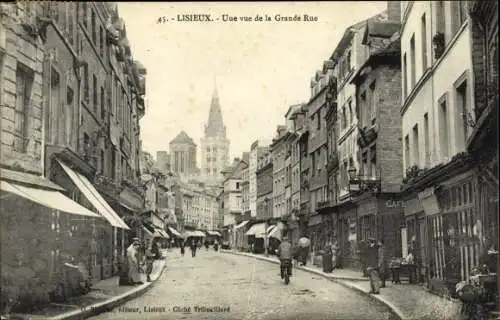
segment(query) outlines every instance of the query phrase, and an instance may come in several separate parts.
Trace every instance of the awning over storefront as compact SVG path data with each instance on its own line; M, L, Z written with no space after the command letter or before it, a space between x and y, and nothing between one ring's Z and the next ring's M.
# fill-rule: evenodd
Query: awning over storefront
M87 199L110 224L114 227L130 230L130 229L126 224L119 216L109 205L103 198L88 179L84 176L74 171L67 166L65 164L58 160L58 162L71 179Z
M249 236L252 235L256 237L257 238L263 238L265 235L266 230L265 227L265 223L259 223L250 227L250 228L245 234Z
M203 231L196 230L194 231L187 231L186 230L185 235L186 239L188 237L206 237L205 233L201 232Z
M208 234L214 236L223 236L217 231L207 231Z
M4 181L0 181L0 190L11 193L46 207L67 213L91 217L102 218L101 216L91 211L57 191L53 191L35 188L27 187Z
M156 238L157 237L168 239L171 238L167 235L165 231L159 228L154 228L155 230L154 234Z
M247 220L245 221L244 221L237 225L234 229L235 230L237 230L243 227L247 224L248 224L249 221Z
M172 227L168 227L169 231L174 235L177 237L182 238L183 238L183 237L180 232L179 232L173 228Z
M153 238L156 237L154 233L149 230L146 226L142 226L143 231L148 235Z
M282 232L283 228L282 224L278 224L268 233L268 237L272 237L277 239L281 241Z

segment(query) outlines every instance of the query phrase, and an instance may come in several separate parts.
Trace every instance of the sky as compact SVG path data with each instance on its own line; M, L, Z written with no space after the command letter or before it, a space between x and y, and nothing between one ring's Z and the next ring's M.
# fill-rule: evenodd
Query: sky
M217 86L224 121L230 141L230 158L240 157L242 152L249 151L251 143L257 139L270 139L275 136L277 125L284 124L284 116L290 105L307 101L310 97L309 82L316 72L331 55L347 27L386 9L386 2L299 2L233 3L227 2L211 3L125 2L118 5L120 15L124 20L134 59L139 61L147 68L146 87L146 113L140 123L143 150L149 152L156 158L156 151L168 149L169 143L182 129L198 144L198 163L200 155L200 139L207 121L212 94ZM211 14L214 22L194 22L178 21L177 14ZM268 15L272 21L222 21L223 15L234 17L252 17ZM274 21L276 14L288 17L298 15L302 21ZM304 15L317 17L317 21L304 21ZM161 17L169 20L158 24Z

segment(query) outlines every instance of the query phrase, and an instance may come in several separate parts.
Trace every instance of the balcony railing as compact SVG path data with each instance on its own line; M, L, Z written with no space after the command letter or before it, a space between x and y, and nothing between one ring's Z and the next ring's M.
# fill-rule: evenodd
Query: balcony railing
M317 203L317 209L321 209L326 207L330 205L330 201L326 200L327 201L321 201Z

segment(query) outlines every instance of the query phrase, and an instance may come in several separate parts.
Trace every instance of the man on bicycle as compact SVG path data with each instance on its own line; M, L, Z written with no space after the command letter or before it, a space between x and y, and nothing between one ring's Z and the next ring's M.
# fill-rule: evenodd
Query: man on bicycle
M288 237L284 235L281 243L278 249L278 256L280 260L280 272L282 280L284 277L284 275L283 271L287 271L290 276L292 273L291 263L292 255L292 246L290 242L288 241ZM286 266L288 270L284 270L284 261L286 264Z

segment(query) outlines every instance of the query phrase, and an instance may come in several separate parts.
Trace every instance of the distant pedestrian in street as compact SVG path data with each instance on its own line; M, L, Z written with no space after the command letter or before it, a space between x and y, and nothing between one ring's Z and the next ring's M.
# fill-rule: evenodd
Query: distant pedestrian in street
M194 239L191 241L190 250L191 248L192 257L195 257L196 255L197 245Z
M148 239L146 242L146 249L145 256L147 281L151 283L151 279L150 276L152 272L154 260L155 258L155 253L153 247L153 243Z
M182 240L180 243L180 248L181 256L184 256L185 252L185 242Z

